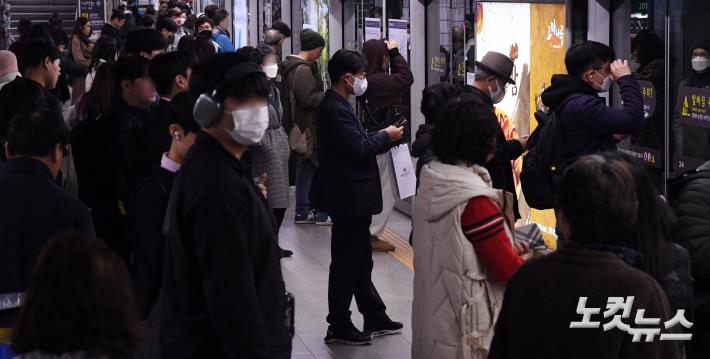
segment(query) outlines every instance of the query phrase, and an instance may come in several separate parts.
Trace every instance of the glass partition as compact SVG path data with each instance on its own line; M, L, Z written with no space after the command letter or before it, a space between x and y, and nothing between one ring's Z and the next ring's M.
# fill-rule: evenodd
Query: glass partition
M708 63L710 58L710 35L708 31L707 16L710 12L710 0L689 0L677 1L673 0L668 2L668 10L670 22L669 41L671 60L670 73L670 86L669 90L671 107L670 118L672 134L671 140L672 144L670 176L676 177L697 167L710 159L710 68Z

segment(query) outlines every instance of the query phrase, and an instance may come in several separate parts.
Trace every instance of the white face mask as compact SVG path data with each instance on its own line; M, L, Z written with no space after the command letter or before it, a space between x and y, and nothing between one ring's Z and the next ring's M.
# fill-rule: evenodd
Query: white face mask
M701 72L707 70L710 66L710 59L706 58L702 56L696 56L692 58L692 66L693 70L697 72Z
M600 90L596 90L601 93L608 92L611 88L613 82L612 77L611 75L607 75L609 76L605 77L601 85L597 83L592 80L594 83L600 86ZM601 75L598 71L597 74Z
M276 64L271 65L263 66L263 70L268 78L272 79L277 77L278 71L278 65Z
M501 102L505 98L506 92L503 85L502 87L498 81L497 86L497 91L494 92L492 89L492 86L488 86L489 93L493 104L497 104Z
M355 76L353 76L354 80L354 84L352 86L354 91L354 95L357 97L362 95L366 92L368 85L367 79L366 77L362 79L359 78Z
M235 110L231 112L234 123L234 130L228 131L231 137L238 143L247 146L256 144L261 141L268 126L269 121L268 114L268 110L267 106L257 107Z

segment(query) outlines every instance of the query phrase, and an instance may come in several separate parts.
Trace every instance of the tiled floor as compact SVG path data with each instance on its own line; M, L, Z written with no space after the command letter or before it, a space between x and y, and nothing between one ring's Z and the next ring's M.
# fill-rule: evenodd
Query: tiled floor
M295 251L293 257L282 260L282 268L287 289L296 296L296 336L293 343L292 358L345 359L353 358L372 359L410 359L411 337L411 314L413 273L404 265L386 253L374 253L374 261L373 280L388 308L388 313L392 319L405 323L404 334L375 339L373 346L353 347L337 345L326 345L323 341L327 327L325 319L328 311L327 294L328 269L330 262L330 228L312 225L294 225L293 220L293 209L287 212L280 234L281 247ZM408 217L396 211L388 224L390 228L404 238L408 238L411 225ZM352 312L355 325L362 329L362 319L353 300Z

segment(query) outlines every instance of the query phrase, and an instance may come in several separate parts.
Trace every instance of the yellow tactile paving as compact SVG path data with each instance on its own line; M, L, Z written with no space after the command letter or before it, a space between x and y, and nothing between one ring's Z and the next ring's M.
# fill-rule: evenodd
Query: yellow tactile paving
M413 249L409 244L408 240L390 229L386 228L382 236L379 238L390 243L395 246L396 250L388 253L391 255L407 267L411 271L413 271L413 258L414 254Z

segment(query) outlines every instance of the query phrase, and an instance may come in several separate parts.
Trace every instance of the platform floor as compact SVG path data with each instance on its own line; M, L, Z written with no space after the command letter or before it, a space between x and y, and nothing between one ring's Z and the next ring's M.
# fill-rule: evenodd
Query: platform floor
M330 227L311 225L296 225L293 221L294 215L293 208L289 208L280 232L281 247L294 251L294 257L282 259L282 270L287 289L296 296L296 335L293 342L292 358L345 359L355 358L368 359L411 359L411 315L413 274L408 264L411 259L411 248L406 248L405 244L411 229L411 219L396 210L388 224L387 238L399 246L395 254L374 253L373 281L387 307L387 311L392 319L404 323L404 332L400 335L376 338L372 346L356 347L337 345L327 345L323 342L327 328L326 316L328 312L327 294L330 257ZM362 329L362 319L353 300L351 311L353 321L358 328Z

